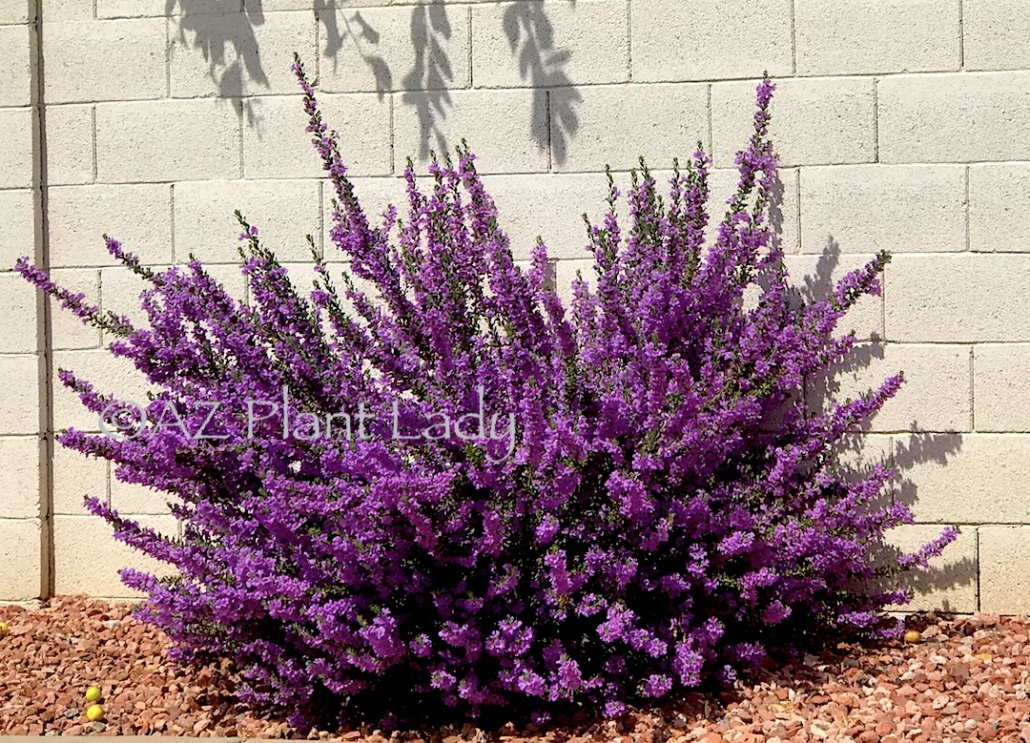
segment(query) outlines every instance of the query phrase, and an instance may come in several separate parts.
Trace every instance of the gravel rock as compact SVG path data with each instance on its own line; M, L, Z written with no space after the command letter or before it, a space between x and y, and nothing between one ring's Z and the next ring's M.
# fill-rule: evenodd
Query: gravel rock
M264 718L237 702L233 694L234 679L227 664L185 669L167 660L168 642L160 632L129 617L130 606L81 597L57 597L35 611L0 605L0 620L10 624L10 634L0 640L0 735L130 735L153 734L207 737L287 738L310 740L420 743L466 741L498 743L740 743L818 741L853 743L1030 742L1030 658L1028 654L1029 619L980 615L948 618L924 614L909 617L909 628L920 632L920 641L869 646L846 645L805 656L719 695L686 694L679 702L633 711L620 720L589 719L586 714L543 728L481 730L471 724L388 735L370 726L332 731L293 731L282 719ZM92 684L102 689L105 718L100 724L86 721L83 694Z

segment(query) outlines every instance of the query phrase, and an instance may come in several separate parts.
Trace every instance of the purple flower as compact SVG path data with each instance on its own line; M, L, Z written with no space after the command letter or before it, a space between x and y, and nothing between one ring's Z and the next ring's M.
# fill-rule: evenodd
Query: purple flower
M643 687L643 695L650 697L661 697L668 693L673 686L673 682L672 678L666 675L652 674L646 680Z
M336 136L324 121L300 59L295 64L310 135L332 196L329 257L315 256L314 286L301 287L260 239L260 230L237 213L248 302L235 300L197 261L157 272L107 237L108 252L144 282L139 326L55 285L45 272L22 258L15 270L68 311L115 337L111 352L132 362L158 392L146 411L167 425L119 438L71 430L60 435L62 446L111 463L117 480L151 487L166 496L183 533L174 539L142 526L95 497L85 507L112 525L116 539L173 568L171 578L125 569L122 581L147 595L137 614L166 632L183 662L221 656L240 672L240 700L285 711L296 728L374 715L395 729L402 715L444 706L470 718L526 700L542 721L554 705L574 700L619 717L638 696L661 698L713 679L727 684L759 664L767 652L808 638L889 637L900 627L881 615L884 605L908 597L904 585L875 585L924 566L958 535L955 529L881 570L883 535L913 517L904 505L876 505L893 472L881 466L857 478L842 472L836 454L848 436L895 395L904 380L897 374L861 398L809 410L805 384L841 364L856 340L835 331L857 299L878 290L886 254L844 277L826 297L802 303L791 288L770 214L777 190L777 159L767 135L773 84L758 85L752 137L737 157L737 186L721 223L708 229L710 157L699 149L662 189L645 166L623 196L610 182L608 212L585 233L596 279L574 282L569 302L551 284L547 246L514 246L531 261L521 269L467 146L419 179L411 163L404 171L407 205L371 219L359 201ZM120 393L61 369L56 375L94 415L107 410ZM420 439L391 436L393 426L437 433Z

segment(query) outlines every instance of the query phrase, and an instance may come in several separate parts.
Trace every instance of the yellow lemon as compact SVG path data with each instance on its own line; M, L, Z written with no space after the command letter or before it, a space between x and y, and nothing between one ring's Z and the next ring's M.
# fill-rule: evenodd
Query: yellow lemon
M97 686L92 686L87 689L85 696L85 700L91 703L96 702L100 700L102 696L101 690Z
M9 630L8 626L6 622L0 622L0 638L8 634Z
M104 710L100 705L94 704L87 708L86 713L87 719L91 722L96 722L101 720L104 715Z
M918 631L914 630L909 630L905 632L904 639L905 643L918 643L921 639L921 635Z

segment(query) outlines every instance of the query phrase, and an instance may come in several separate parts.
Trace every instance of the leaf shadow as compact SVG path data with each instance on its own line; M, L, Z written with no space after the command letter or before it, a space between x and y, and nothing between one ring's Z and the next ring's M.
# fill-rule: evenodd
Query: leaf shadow
M456 62L448 55L448 45L456 40L456 29L448 13L455 9L438 2L412 5L407 40L414 54L411 69L399 79L390 62L391 52L389 34L379 30L374 22L376 9L345 8L346 0L312 0L312 9L320 27L321 58L331 61L334 74L339 72L343 55L350 47L367 68L380 101L391 93L401 93L399 102L414 110L418 128L418 157L425 160L432 150L446 153L449 149L444 123L454 106L451 90L467 88L467 76L460 71L465 61ZM178 44L200 52L208 65L207 76L214 82L213 96L234 101L250 126L261 123L252 96L254 88L270 90L271 84L261 58L256 28L268 22L261 0L166 0L166 13L173 21L173 34ZM504 10L502 27L521 78L532 87L532 108L529 119L531 136L538 148L549 150L552 162L563 163L580 125L576 107L583 99L565 71L572 53L556 44L554 25L548 17L546 4L539 2L518 2ZM574 7L577 0L564 0Z
M541 2L512 3L506 10L503 17L503 26L512 54L517 56L520 76L533 87L533 106L531 114L531 130L539 149L549 148L554 162L561 164L566 161L569 147L579 128L579 119L575 109L582 100L582 95L573 85L565 69L572 55L571 51L556 47L554 28ZM533 124L538 121L548 121L547 128L541 129ZM575 0L567 0L571 6L575 6Z
M454 73L449 59L440 40L449 40L453 32L445 7L440 4L418 6L413 10L410 25L410 34L415 53L414 67L402 80L402 102L415 108L419 126L419 159L426 159L431 153L431 142L435 141L438 152L448 152L447 138L440 122L447 118L447 112L454 103L445 84L454 79Z
M246 115L248 125L256 125L261 122L253 103L247 96L252 95L251 86L270 89L270 82L262 64L258 41L254 28L265 22L261 0L249 0L242 6L240 0L166 0L165 13L173 22L172 32L181 46L200 51L208 67L207 74L214 84L217 99L235 101L239 115Z

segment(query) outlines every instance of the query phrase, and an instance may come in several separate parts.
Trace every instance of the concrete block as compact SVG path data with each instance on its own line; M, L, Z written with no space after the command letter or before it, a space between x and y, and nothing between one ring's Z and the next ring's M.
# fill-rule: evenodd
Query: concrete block
M856 483L868 480L874 468L881 465L890 468L893 464L893 443L890 435L853 432L843 436L832 449L840 468L841 480L847 483ZM893 482L888 481L869 503L869 507L881 510L890 506L894 495Z
M118 572L124 568L132 567L159 575L167 575L174 572L171 567L117 541L112 537L112 528L103 520L94 516L57 515L54 519L54 553L55 591L59 594L86 593L96 597L111 598L135 598L141 594L122 585ZM175 536L179 524L170 516L145 516L132 519L143 527L152 528L161 534Z
M0 191L0 265L0 271L11 271L19 257L25 256L33 257L35 251L34 194L30 189Z
M382 215L392 203L397 209L398 218L408 222L408 203L405 180L398 177L359 178L353 180L356 195L371 225L379 226L383 224ZM332 201L335 196L335 191L329 183L323 183L322 191L323 254L327 260L344 261L347 257L332 242L331 231L335 224L332 212ZM424 178L419 180L419 188L424 191L430 188L428 180Z
M93 21L95 0L39 0L43 17L49 21Z
M223 286L233 299L243 303L246 299L248 288L246 278L242 274L237 264L229 265L205 265L204 267L208 274Z
M153 17L164 17L166 12L170 15L177 15L181 10L178 0L96 0L96 18L103 19L140 18ZM192 11L195 4L189 0L184 0L184 4Z
M664 84L633 86L597 86L554 90L550 92L551 127L554 169L562 172L603 171L608 164L615 170L629 170L639 166L639 157L643 156L651 168L670 168L676 156L684 163L696 149L697 142L707 142L707 86L687 84Z
M319 183L313 180L289 181L209 181L178 184L175 188L175 238L176 258L184 261L191 252L204 263L237 263L240 227L233 213L238 208L250 222L259 227L261 241L283 261L311 259L305 234L319 235L320 205Z
M38 290L16 273L0 273L0 315L5 319L0 325L0 353L23 354L34 354L37 349L37 335L38 327L37 298Z
M166 94L165 61L166 33L164 19L132 19L126 20L95 21L85 24L81 21L47 22L44 40L46 50L45 95L48 103L67 103L160 98Z
M842 365L829 376L811 380L809 402L813 410L826 410L830 401L842 402L878 388L887 377L904 371L906 381L895 397L888 400L883 407L865 426L867 430L881 432L904 431L929 431L952 432L971 430L971 376L970 349L964 346L934 345L862 344L855 348Z
M217 97L234 98L274 93L279 94L295 93L300 90L292 71L293 53L298 52L303 60L312 61L316 59L316 22L309 5L308 12L273 13L263 18L263 23L255 24L253 16L238 12L198 17L190 15L173 18L170 25L169 46L169 62L171 93L172 98Z
M875 74L926 71L957 71L960 66L960 0L856 0L846 3L834 3L830 0L796 0L795 17L798 75Z
M1030 6L1018 0L963 0L963 36L965 69L973 70L1025 69L1030 66L1030 52L1025 41L1030 35Z
M6 107L27 106L32 103L32 76L33 48L31 43L30 26L26 25L0 26L0 106Z
M822 299L829 295L839 281L850 272L861 268L873 259L873 255L842 254L829 250L820 255L785 255L785 264L789 273L791 285L797 289L803 299L810 301ZM883 297L868 295L859 299L851 309L839 322L837 330L839 334L854 332L859 339L883 338Z
M242 11L242 0L96 0L96 13L98 18L154 17L208 16ZM257 24L263 21L260 3L252 11L253 22Z
M507 230L516 258L527 260L539 234L544 239L552 259L589 259L586 247L589 241L582 214L587 215L593 225L601 223L607 211L608 183L603 173L562 174L494 175L483 178L487 191L493 196L498 207L501 227ZM796 173L786 169L782 174L781 202L774 223L786 251L794 252L797 240L797 200ZM706 245L711 245L716 238L724 202L736 189L738 174L736 170L716 169L710 172L710 191L709 208L712 218L706 233ZM617 172L612 175L621 195L615 211L624 230L630 226L627 201L631 186L630 173ZM672 170L653 170L652 174L662 197L668 204L669 182L673 175Z
M980 593L980 609L985 612L1010 615L1030 613L1030 527L984 526L979 529Z
M1030 436L1015 434L912 434L895 440L895 460L901 473L901 481L896 489L898 501L910 506L917 522L971 524L1030 523L1030 501L1013 495L1022 492L1030 474Z
M222 100L190 100L98 104L96 108L96 140L98 181L110 183L204 180L238 177L240 171L240 118L236 103Z
M961 166L901 166L860 165L854 166L807 168L801 170L802 225L801 252L822 252L831 237L844 252L938 252L961 251L965 249L965 169Z
M0 149L0 189L23 189L32 187L36 165L33 158L33 139L34 113L31 108L0 108L0 132L4 132L4 147Z
M140 295L147 287L147 283L135 274L119 267L101 269L101 294L104 308L124 315L137 327L150 327L148 315L142 307ZM233 298L242 301L246 293L246 282L237 264L205 265L205 270L218 282L222 284ZM105 349L117 338L105 330L102 335L102 342ZM151 266L155 272L166 271L169 265Z
M253 98L254 109L259 117L258 126L246 126L243 135L244 177L251 179L302 178L324 178L320 157L311 145L311 135L306 131L307 121L301 98L292 96ZM340 150L351 175L386 175L391 172L390 113L390 99L379 100L375 94L354 94L350 95L321 95L319 101L324 120L329 129L340 131Z
M249 12L258 11L262 12L300 10L310 9L311 3L304 0L243 0L244 8ZM361 4L364 6L375 6L387 4L386 0L370 0Z
M40 365L37 355L0 355L0 378L5 383L0 391L0 431L7 435L34 435L40 431L39 397Z
M47 143L47 178L50 186L92 183L95 179L94 110L92 105L48 105L46 109Z
M41 524L38 519L20 520L1 519L0 524L0 562L7 567L0 574L0 596L9 601L28 601L40 598L43 586L41 549L42 545Z
M974 613L977 609L978 578L977 573L977 527L963 527L957 539L945 548L940 556L931 560L928 568L916 568L902 576L901 583L913 588L913 601L907 604L888 607L888 610L935 611L954 613ZM886 543L902 554L912 554L941 535L942 526L916 525L899 526L886 534Z
M54 426L57 431L71 427L88 432L97 432L101 431L97 414L90 411L83 406L77 394L66 387L56 378L57 370L64 369L73 372L77 378L91 383L98 393L111 395L119 401L128 401L142 407L148 403L146 394L149 388L147 381L128 359L111 355L106 349L88 350L54 351Z
M129 514L169 515L168 502L177 502L177 498L170 494L137 484L122 482L113 471L110 483L111 491L111 506L120 513Z
M608 186L604 174L585 174L513 175L497 175L484 178L485 187L494 199L497 207L499 224L508 236L514 256L520 259L529 259L539 236L543 238L551 259L589 258L586 248L589 241L582 215L587 214L594 223L602 220L607 209Z
M779 172L779 191L773 195L774 201L770 210L770 221L785 253L789 254L797 252L799 231L798 218L799 204L798 173L796 169L783 168ZM736 192L739 180L739 172L736 168L712 169L709 174L709 190L708 211L710 218L706 233L706 245L712 245L717 240L719 227L725 215L726 203ZM666 181L673 175L669 172L661 174Z
M872 80L864 78L831 78L827 79L789 79L776 81L777 89L771 104L770 136L785 167L800 165L828 165L872 162L875 158L874 135L874 93ZM737 152L745 148L753 131L756 82L714 83L711 92L714 164L719 167L731 167Z
M1030 71L1022 72L889 76L878 81L878 132L880 161L892 163L1005 161L1030 159L1030 141L1019 135L1030 126Z
M1007 432L1030 432L1030 396L1027 392L1026 380L1030 378L1030 344L979 344L974 347L973 377L975 412L974 418L976 431Z
M83 505L85 497L95 497L106 504L110 502L108 490L108 476L109 466L106 460L93 458L62 446L58 443L54 447L52 472L53 480L54 513L60 515L90 515Z
M594 271L592 259L567 259L558 261L555 268L555 283L556 291L566 309L567 314L571 312L574 293L572 286L578 275L589 285L591 291L596 291L596 272Z
M873 468L879 465L893 467L893 442L891 436L885 434L854 432L845 434L833 449L837 457L837 462L842 466L845 481L850 482L863 481L868 478ZM884 505L889 505L893 494L893 482L887 482L879 497Z
M480 173L517 173L546 171L548 167L548 126L547 91L519 90L415 91L394 95L394 161L396 172L400 174L409 155L419 166L420 172L426 172L431 149L442 159L446 151L451 153L464 137L478 158L476 164ZM565 102L574 92L550 91L550 97L559 96ZM558 108L564 112L565 104L559 103Z
M969 166L969 234L970 250L977 252L1030 252L1030 241L1025 232L1023 216L1030 207L1030 165L1023 163L989 163Z
M758 0L729 7L700 0L649 0L632 4L631 22L633 79L639 81L678 81L715 80L758 76L766 72L775 77L786 76L792 73L791 46L791 3L787 0ZM761 33L754 32L760 26Z
M39 437L6 437L0 437L0 467L5 475L0 502L0 519L39 519L41 512L40 502L41 482L41 465L43 450L43 445Z
M896 255L885 271L885 319L887 340L903 342L1009 342L1030 341L1030 316L1017 297L1023 296L1030 277L1030 254L951 255Z
M31 0L8 0L0 9L0 25L13 24L23 24L28 22L29 18L29 9Z
M313 264L308 262L300 263L284 263L283 265L287 270L288 277L295 290L305 297L310 290L316 276ZM338 289L342 290L343 284L341 277L341 264L335 263L329 266L330 275Z
M107 251L104 234L120 241L124 249L135 254L147 265L171 261L171 191L168 185L139 184L54 187L50 189L49 212L51 264L56 267L90 267L120 264Z
M148 282L123 267L103 268L100 272L100 286L102 302L105 311L112 311L125 316L137 327L150 327L146 312L142 309L140 296L142 292L149 288ZM108 337L108 333L103 331L105 341L114 340ZM164 267L153 267L156 272Z
M243 0L245 9L249 12L256 12L261 11L265 12L276 11L307 10L311 9L311 3L306 0ZM402 4L392 0L362 0L361 7L376 7L393 4ZM413 4L420 4L421 0L416 0Z
M62 350L94 348L100 345L100 330L90 325L85 324L69 310L63 309L57 301L51 298L50 323L51 342L52 348ZM50 275L55 283L73 293L85 293L85 301L100 307L100 294L99 271L92 269L52 269Z

